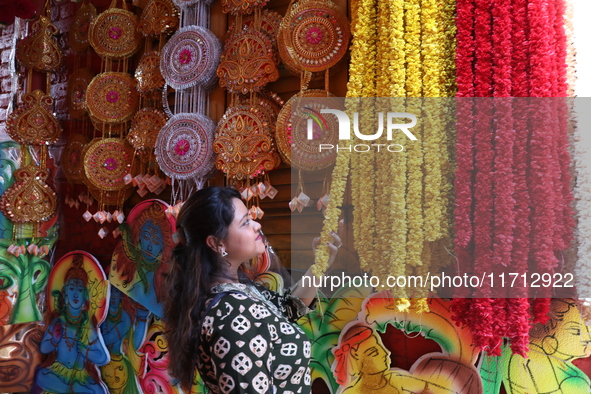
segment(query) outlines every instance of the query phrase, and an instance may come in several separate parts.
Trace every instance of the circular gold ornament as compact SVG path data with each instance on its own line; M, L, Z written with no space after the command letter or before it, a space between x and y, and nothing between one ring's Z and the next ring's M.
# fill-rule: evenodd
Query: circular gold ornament
M84 1L82 5L77 11L69 31L69 43L72 49L76 52L83 52L87 50L90 44L89 41L89 35L90 25L97 16L97 12L95 7L91 3Z
M86 93L88 86L94 77L94 73L88 68L82 68L74 71L68 81L67 103L70 116L75 119L80 119L86 114Z
M86 105L90 115L100 122L107 124L121 123L130 119L137 109L138 103L138 93L135 85L135 81L128 73L111 72L107 72L95 76L89 85L86 92Z
M138 26L138 31L145 36L159 36L161 33L167 35L173 32L177 29L179 22L179 12L174 3L170 0L150 0L142 12Z
M216 167L226 174L228 178L239 180L256 177L274 169L280 165L280 158L275 149L272 133L271 122L265 110L255 105L243 106L229 107L217 127L214 145L214 152L218 154L216 161Z
M94 188L105 191L118 191L123 189L127 186L124 180L124 176L132 173L133 149L123 140L116 138L108 138L106 139L96 139L89 143L84 153L84 166L86 178Z
M280 38L285 46L279 45L280 53L284 62L289 63L297 68L312 72L323 71L333 66L342 59L347 50L350 37L349 22L346 17L335 4L328 0L304 0L294 4L283 19L280 30Z
M141 93L145 94L153 92L162 88L165 82L160 69L160 52L152 51L143 54L136 69L135 76L137 83L137 88Z
M69 137L61 156L61 166L68 181L73 184L82 184L85 178L83 158L84 150L90 139L81 134L75 133Z
M117 59L124 59L129 57L137 51L141 40L141 36L137 30L138 19L136 15L127 10L116 8L109 8L103 12L93 20L90 26L89 41L93 48L99 56L106 58Z
M165 126L167 121L166 116L162 111L152 108L141 108L136 114L133 119L130 131L126 138L130 144L135 150L142 151L153 151L159 131Z
M329 144L335 147L338 143L338 122L334 116L320 113L321 109L344 109L342 103L332 95L323 90L308 90L295 95L285 103L277 118L275 138L278 150L284 162L296 169L304 171L317 171L335 164L337 152L335 149L329 150L319 150L321 144ZM312 139L308 139L308 119L312 119Z

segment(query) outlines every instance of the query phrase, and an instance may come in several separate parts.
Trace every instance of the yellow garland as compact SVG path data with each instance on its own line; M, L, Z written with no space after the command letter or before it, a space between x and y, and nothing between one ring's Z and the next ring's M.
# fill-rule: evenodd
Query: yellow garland
M405 22L405 34L404 34L406 53L406 93L407 97L421 97L423 90L423 66L421 62L421 0L406 0L405 5L405 12L404 16Z

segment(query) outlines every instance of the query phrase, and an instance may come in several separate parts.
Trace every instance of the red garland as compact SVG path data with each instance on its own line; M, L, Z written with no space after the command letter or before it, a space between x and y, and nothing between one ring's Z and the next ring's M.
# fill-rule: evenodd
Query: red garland
M476 51L474 84L475 82L475 97L490 97L492 94L492 53L493 49L491 35L492 37L491 4L490 0L475 0L475 45Z
M514 193L515 205L515 222L520 224L515 227L513 235L514 239L511 259L514 272L528 273L528 268L530 248L530 212L531 202L527 182L529 130L528 125L528 99L515 99L513 107L513 124L516 136L513 151L513 160L514 174L513 178L515 185ZM513 297L518 297L507 303L507 313L509 317L507 327L507 335L511 341L511 348L514 353L526 356L529 340L529 309L528 290L520 282L517 287L511 289Z
M529 79L528 75L529 43L528 39L529 29L527 14L527 0L514 0L512 13L513 17L512 32L511 36L513 45L512 66L512 96L517 97L525 97L529 96Z
M555 0L555 13L554 28L555 32L556 76L556 92L555 97L566 97L568 94L567 67L567 46L568 46L565 28L565 20L564 16L566 12L565 0Z
M457 31L456 36L457 41L456 50L456 69L457 97L474 97L474 83L473 64L475 53L474 36L473 38L474 5L473 0L457 0L456 9L456 27Z
M492 9L492 15L494 23L492 33L494 70L493 77L494 88L493 93L493 97L507 97L511 96L512 85L511 66L511 61L513 53L513 46L511 40L512 19L511 10L511 0L495 0Z

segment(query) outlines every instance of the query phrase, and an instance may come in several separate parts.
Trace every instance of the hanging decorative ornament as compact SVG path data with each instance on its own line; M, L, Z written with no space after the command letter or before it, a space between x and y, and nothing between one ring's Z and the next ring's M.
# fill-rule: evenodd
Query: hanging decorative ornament
M90 44L98 55L105 58L114 59L124 59L128 58L138 50L141 39L141 36L137 30L138 20L137 16L126 9L126 2L122 0L124 9L116 8L117 0L113 0L109 8L103 12L93 20L90 26L89 39Z
M265 0L221 0L222 8L223 13L237 14L242 14L244 15L251 14L255 9L264 7L268 2Z
M83 52L87 50L90 45L89 40L89 33L90 25L97 16L96 8L87 0L85 0L76 13L71 27L69 31L69 42L72 49L76 52Z
M130 131L126 138L131 145L136 151L145 152L151 152L154 150L157 138L160 131L166 124L167 121L166 116L163 112L154 108L141 108L136 114L133 119Z
M260 19L260 27L259 31L266 33L270 39L275 50L277 53L277 40L278 34L283 17L278 13L272 10L264 9L261 14ZM255 28L255 20L254 16L250 15L243 18L243 22L241 26L239 26L233 21L228 30L227 37L235 33L239 33L243 26L250 28ZM277 61L280 61L279 57L277 57Z
M86 93L88 86L94 77L94 73L88 68L79 68L72 73L68 81L68 91L66 96L68 108L70 115L73 119L81 119L86 113Z
M338 6L328 0L302 0L292 5L282 22L281 29L286 50L293 59L300 69L312 72L323 71L335 65L346 53L350 37L349 22Z
M55 213L57 208L57 200L55 192L46 182L50 172L33 165L29 165L14 171L15 182L4 193L0 199L0 209L12 222L17 223L41 222L49 220Z
M105 206L118 207L133 194L133 188L129 187L115 191L106 191L95 188L87 179L85 182L92 197L98 202L99 206ZM95 219L95 221L100 222L100 218L104 216L103 222L107 220L109 212L102 210L94 214L90 214L90 217ZM118 216L124 218L123 212L119 211L114 211L111 215L113 219L119 221L116 217Z
M93 187L103 191L118 191L123 189L127 186L124 180L125 175L132 173L133 149L123 140L116 138L108 138L104 139L95 139L89 143L84 152L83 158L86 178L91 183Z
M214 145L214 152L218 154L216 161L216 167L227 175L229 179L242 180L254 178L278 167L280 163L280 158L276 152L272 136L271 123L265 110L253 104L253 106L238 106L229 108L224 115L217 127Z
M206 87L211 85L215 80L221 49L221 43L210 30L200 26L187 26L178 30L163 47L160 62L160 68L166 83L175 89L183 89L197 85Z
M47 16L40 16L38 20L32 25L32 33L25 38L17 45L16 52L16 58L22 67L28 68L46 72L55 71L61 66L63 59L63 55L60 47L55 37L59 32Z
M51 108L53 101L51 97L45 94L40 90L36 90L23 96L23 104L10 114L7 120L6 125L7 132L12 139L21 144L28 145L47 145L52 144L58 141L62 133L62 129L59 123L53 114Z
M197 179L202 179L208 175L214 166L213 147L213 137L215 129L215 125L212 120L205 116L200 114L180 113L170 118L158 135L155 151L157 161L160 168L168 177L178 180Z
M167 35L175 31L179 24L179 12L174 3L170 0L150 0L142 12L138 26L138 30L142 35L156 37L162 34Z
M161 89L164 85L165 82L160 69L160 52L156 51L152 51L143 53L135 72L135 78L137 82L137 88L140 93L144 94L148 94Z
M250 106L252 102L253 104L257 105L266 112L271 122L274 123L276 120L280 110L284 104L284 102L276 93L266 90L262 90L250 95L241 95L237 96L237 100L236 105L241 105Z
M72 184L82 184L85 178L84 170L83 153L85 148L89 142L88 138L81 134L75 133L70 136L67 141L61 156L61 166L68 181Z
M325 150L319 151L320 144L329 144L336 147L338 140L338 133L339 127L338 122L334 116L324 116L320 113L320 109L339 109L344 110L342 103L331 94L323 90L308 90L294 95L285 104L281 110L277 119L275 135L278 149L284 162L296 169L304 171L317 171L329 167L335 163L337 154L336 150ZM308 121L311 120L313 135L312 139L308 139Z
M220 58L220 64L217 71L220 85L233 93L245 93L258 91L268 83L277 80L280 75L276 66L276 58L270 38L265 34L251 27L244 27L241 31L228 38L225 44L224 49Z
M135 81L128 73L112 72L107 72L96 75L88 86L86 93L86 105L90 114L96 121L108 124L121 123L130 119L137 109L138 103L138 94L135 85Z

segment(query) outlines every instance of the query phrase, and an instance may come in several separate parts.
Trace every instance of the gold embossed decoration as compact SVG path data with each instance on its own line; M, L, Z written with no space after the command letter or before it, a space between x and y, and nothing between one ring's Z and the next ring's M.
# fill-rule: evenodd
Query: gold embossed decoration
M267 0L221 0L222 8L223 13L240 14L251 14L255 9L264 7L267 3Z
M260 30L268 35L272 43L274 49L277 50L277 37L283 17L278 13L272 10L264 9L261 14L260 19ZM242 29L243 26L254 27L254 18L253 14L243 18L243 24L239 27L233 22L228 30L228 36L234 33L236 29ZM279 57L276 58L279 62Z
M89 143L84 152L84 164L85 174L87 179L93 187L103 191L119 191L126 187L124 176L132 173L133 148L123 140L116 138L109 138L105 139L96 139Z
M135 85L135 81L128 73L111 72L107 72L95 76L89 85L86 94L86 103L88 111L93 118L98 121L107 124L112 124L124 122L130 119L137 109L138 103L138 93Z
M233 93L245 93L257 91L270 82L277 80L279 76L278 70L276 66L276 59L271 40L266 34L256 30L251 27L245 27L230 37L226 42L220 60L220 64L218 68L217 73L220 79L220 86L224 87Z
M320 110L324 108L339 109L344 110L341 103L330 94L323 90L308 90L297 94L287 101L281 110L277 119L275 136L278 150L284 162L296 169L304 171L317 171L333 165L336 160L336 149L318 151L320 144L329 144L336 147L338 140L338 122L334 116L321 114ZM307 135L308 129L308 119L312 119L313 138L309 140Z
M52 113L51 109L53 102L52 98L48 95L44 94L41 90L36 90L23 96L23 103L12 113L9 116L6 123L6 128L9 135L12 139L21 144L30 145L47 145L52 144L58 141L62 133L62 129L59 123Z
M87 88L94 76L91 70L87 68L79 68L72 73L68 81L67 103L70 116L75 119L80 119L85 115L86 111L86 100L85 100Z
M278 167L280 163L280 158L276 151L272 136L271 123L265 111L254 104L253 106L238 106L229 108L218 125L214 145L214 152L218 154L216 161L216 167L227 175L229 179L242 180L249 178L254 178Z
M89 142L88 138L81 134L75 133L69 137L61 156L61 166L68 181L73 184L82 184L85 178L83 159L83 153L86 146Z
M163 112L154 108L141 108L136 114L133 119L130 131L126 138L134 149L141 152L149 152L153 151L159 131L165 126L167 121L166 116Z
M116 0L113 0L110 7L93 20L90 26L89 39L90 44L99 56L112 59L125 59L131 56L138 50L141 39L141 36L137 30L138 20L137 16L126 9L115 8ZM124 8L126 3L123 1Z
M157 161L160 168L167 176L173 179L182 180L201 178L205 177L213 168L214 164L213 153L213 136L215 129L215 125L212 120L204 115L195 113L180 113L171 117L158 135L155 152Z
M69 31L69 42L72 49L76 52L83 52L87 50L90 44L89 41L89 33L90 25L97 16L96 8L87 0L85 0L76 13L71 27Z
M5 216L15 223L43 222L48 220L55 214L57 207L57 200L55 192L46 182L49 172L34 165L29 165L15 171L14 174L15 181L4 193L0 199L0 209Z
M323 71L335 65L345 54L347 50L350 36L349 22L346 17L335 4L328 0L304 0L296 3L291 7L281 23L279 39L279 49L283 61L298 69L314 72Z
M31 33L17 45L16 52L16 57L21 66L45 72L55 71L61 66L63 59L61 49L55 37L59 32L57 28L53 25L48 17L44 16L40 16L38 20L33 24Z
M160 68L163 76L167 84L175 89L183 89L197 85L204 86L209 86L215 80L216 72L219 62L219 58L221 50L221 43L210 30L200 26L188 26L178 30L163 47L160 62Z
M160 52L153 51L143 53L135 72L135 78L137 82L137 89L143 94L148 94L162 88L165 82L160 69Z
M170 0L150 0L142 12L138 26L138 29L141 34L145 36L159 36L161 33L167 35L173 32L177 29L179 22L179 12L174 3Z
M279 112L284 104L283 100L275 93L264 89L259 92L253 94L247 95L238 95L236 105L243 105L250 106L251 103L255 104L265 111L270 119L271 123L274 123L277 119Z

